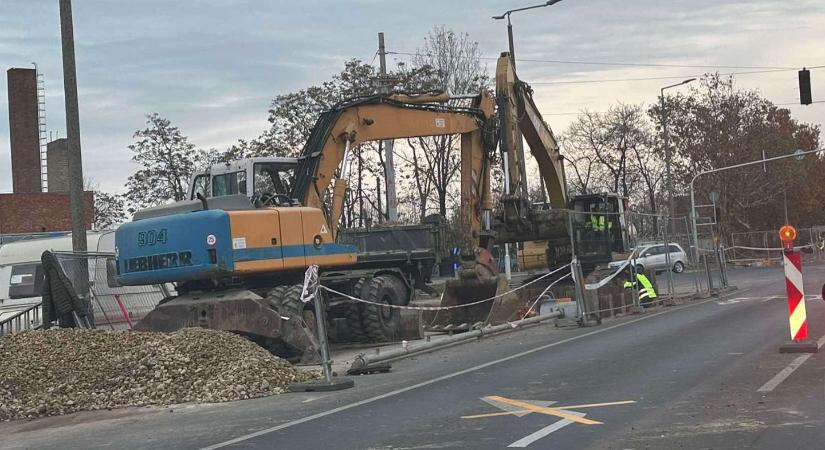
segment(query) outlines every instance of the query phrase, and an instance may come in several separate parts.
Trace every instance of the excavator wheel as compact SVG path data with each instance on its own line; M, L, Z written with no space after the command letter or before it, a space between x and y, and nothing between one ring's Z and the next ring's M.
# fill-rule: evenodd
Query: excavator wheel
M303 315L304 306L300 299L302 289L302 285L298 284L286 285L278 286L269 291L267 298L272 306L284 315L291 315L299 317Z
M379 342L393 339L400 329L401 317L400 310L393 308L385 308L373 305L362 304L360 309L363 331L369 340ZM391 275L380 275L369 280L364 287L364 299L372 302L396 305L401 305L406 297L406 288L401 280Z
M289 317L291 321L303 321L303 325L291 327L293 333L298 335L265 339L262 345L273 354L285 356L289 359L298 359L308 362L313 358L317 348L297 348L288 344L300 342L306 344L305 340L309 339L312 344L317 345L315 341L316 330L315 315L311 309L306 309L300 299L303 286L300 284L278 286L270 290L267 296L269 303L281 316ZM306 331L299 331L303 327ZM302 335L307 332L309 336ZM286 328L282 332L287 333Z
M364 333L361 317L361 308L368 305L353 301L348 305L349 307L346 314L346 321L350 339L356 342L366 342L370 338ZM366 278L360 278L355 283L352 290L351 295L357 298L364 298L364 287L366 283Z

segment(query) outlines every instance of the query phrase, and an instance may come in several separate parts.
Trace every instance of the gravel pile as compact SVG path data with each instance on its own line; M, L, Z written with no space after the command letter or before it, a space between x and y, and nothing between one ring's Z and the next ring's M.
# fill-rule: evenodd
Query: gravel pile
M164 405L188 402L219 402L259 397L281 393L289 383L311 380L319 375L315 372L299 371L286 362L240 336L225 332L195 328L169 333L69 329L30 331L0 338L0 421L65 414L77 411L106 409L127 406Z

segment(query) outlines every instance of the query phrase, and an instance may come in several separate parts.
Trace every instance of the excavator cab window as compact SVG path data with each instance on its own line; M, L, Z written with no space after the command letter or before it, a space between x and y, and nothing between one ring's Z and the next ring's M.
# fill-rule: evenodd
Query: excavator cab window
M213 176L212 181L212 196L215 197L241 194L246 195L247 191L246 184L246 171L239 171L237 172L227 173Z
M582 258L595 260L604 259L609 261L612 247L612 235L618 228L617 218L615 205L611 206L606 196L599 195L587 195L574 198L572 204L573 215L572 220L575 243L577 254Z
M198 193L205 197L211 197L211 191L209 188L209 174L201 174L197 175L193 183L193 189L190 196L190 199L196 199Z
M294 180L294 164L282 163L273 163L258 163L254 164L254 173L253 177L254 191L255 196L264 194L269 195L277 194L286 195L290 195Z

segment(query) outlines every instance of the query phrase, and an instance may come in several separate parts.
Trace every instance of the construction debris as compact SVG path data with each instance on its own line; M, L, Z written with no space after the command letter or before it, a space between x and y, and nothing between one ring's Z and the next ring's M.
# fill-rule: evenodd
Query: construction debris
M316 371L299 371L286 362L240 336L226 332L196 328L189 328L170 333L67 329L29 331L0 338L0 421L58 415L84 410L96 410L130 406L165 405L189 402L220 402L259 397L283 393L288 384L307 381L319 377Z

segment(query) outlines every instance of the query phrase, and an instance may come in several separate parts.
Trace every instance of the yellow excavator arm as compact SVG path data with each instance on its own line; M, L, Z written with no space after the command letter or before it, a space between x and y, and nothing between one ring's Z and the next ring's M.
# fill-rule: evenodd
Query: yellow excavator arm
M524 154L519 148L517 129L521 132L539 166L539 172L548 191L551 208L567 208L567 192L562 157L559 151L559 145L552 130L543 119L534 102L530 87L517 78L509 53L503 53L497 61L496 74L496 91L499 107L498 112L501 123L500 128L502 149L508 158L508 169L511 195L523 195L525 202L527 194L523 160Z
M467 234L476 237L480 234L483 211L491 209L488 153L493 150L484 142L494 141L489 124L493 115L493 100L488 93L482 92L469 108L449 106L443 103L450 99L446 94L412 96L408 95L376 96L355 100L322 114L313 130L300 158L292 196L306 206L325 209L325 192L332 185L332 205L328 212L328 223L335 238L343 210L344 196L346 191L351 149L355 146L370 141L455 134L461 135L462 223L468 226Z

